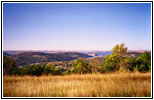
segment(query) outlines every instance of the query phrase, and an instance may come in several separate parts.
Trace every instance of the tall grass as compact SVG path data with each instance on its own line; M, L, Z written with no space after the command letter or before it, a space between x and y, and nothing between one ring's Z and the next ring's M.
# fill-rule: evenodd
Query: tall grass
M6 97L150 97L151 95L151 73L118 73L116 74L96 74L76 75L56 76L42 76L38 77L26 76L20 77L22 76L16 76L18 77L12 76L4 76L3 81L3 96Z

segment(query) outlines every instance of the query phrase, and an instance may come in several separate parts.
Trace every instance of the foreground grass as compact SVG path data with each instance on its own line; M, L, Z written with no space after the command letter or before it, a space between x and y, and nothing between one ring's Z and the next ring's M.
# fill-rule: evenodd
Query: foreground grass
M80 75L76 75L56 76L43 76L39 77L25 76L21 77L9 76L4 76L3 81L3 96L6 97L150 97L151 95L151 73L121 73L119 74L102 74Z

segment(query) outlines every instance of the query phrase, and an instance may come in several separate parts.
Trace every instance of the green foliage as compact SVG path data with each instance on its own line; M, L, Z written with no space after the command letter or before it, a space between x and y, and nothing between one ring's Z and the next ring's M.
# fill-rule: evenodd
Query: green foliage
M104 70L104 72L113 72L119 69L118 63L120 62L117 55L119 54L115 53L114 54L107 56L103 61L102 66L102 70Z
M50 74L54 75L62 75L62 70L58 68L55 68L53 71L54 72Z
M136 65L138 69L138 71L143 72L145 72L151 70L151 56L148 52L144 52L143 54L136 58L135 63L136 61Z
M51 74L52 75L61 75L62 74L62 70L54 67L53 66L48 64L49 65L43 64L37 64L35 65L27 66L20 68L14 68L12 72L12 75L30 75L34 76L47 75Z
M118 44L114 46L111 51L114 53L118 53L119 51L119 45Z
M72 73L74 71L72 71L69 69L61 73L64 75L68 75Z
M23 67L24 68L16 68L12 69L11 75L21 75L22 76L27 74L27 68Z
M120 68L120 71L122 71L129 67L129 63L128 65L129 61L129 56L126 56L127 48L124 43L123 43L119 45L115 45L111 51L114 53L108 56L103 60L102 67L105 72L111 72L118 71Z
M89 68L88 63L84 61L81 59L77 59L72 65L74 69L73 70L74 73L84 74L89 73L91 73L91 69Z
M43 74L49 75L47 74L53 74L54 70L54 67L52 65L46 64L48 65L44 66L44 69Z
M123 71L128 71L130 67L131 68L131 63L133 63L131 62L132 61L132 58L130 56L127 55L125 56L122 59L120 59L120 63L119 64L121 72L123 70ZM122 69L122 70L121 69Z
M137 57L133 57L129 54L127 52L127 46L126 48L123 42L122 44L118 45L115 46L112 50L113 54L109 55L105 58L103 60L101 64L99 60L95 58L89 59L88 60L78 59L74 61L70 61L52 62L50 64L44 63L34 64L21 67L16 67L15 64L16 60L14 59L9 59L13 57L5 56L3 58L3 70L4 75L30 75L34 76L47 75L65 75L73 73L81 74L100 73L106 73L118 71L123 72L129 71L134 72L132 71L146 72L151 70L151 57L150 53L146 52ZM65 55L63 58L65 59L66 56L67 55L71 56L72 54L72 53L66 53L62 54ZM34 56L35 57L40 57L37 55L33 56L33 57L30 57L34 60L33 61L38 59L33 59ZM73 53L73 57L77 57L78 55L79 54L75 55ZM24 56L28 57L30 56L25 55L22 56L26 57ZM30 55L32 54L30 52L30 54L28 53Z
M28 68L28 70L27 74L32 75L40 76L43 72L44 70L44 66L38 65L32 65L32 66Z
M122 44L118 45L115 46L112 50L113 54L106 57L103 61L102 66L102 70L105 72L112 72L117 71L119 70L120 72L125 71L135 71L146 72L150 70L151 70L151 55L147 52L145 52L139 56L140 57L135 58L128 56L127 51L127 46L126 48L123 42Z
M116 53L122 55L126 53L127 51L127 46L126 48L124 43L123 43L119 45L115 45L111 51L114 53Z
M128 66L126 67L130 72L137 71L138 71L136 65L136 61L135 63L136 58L132 57L129 57L127 61L128 63L127 62L125 66Z

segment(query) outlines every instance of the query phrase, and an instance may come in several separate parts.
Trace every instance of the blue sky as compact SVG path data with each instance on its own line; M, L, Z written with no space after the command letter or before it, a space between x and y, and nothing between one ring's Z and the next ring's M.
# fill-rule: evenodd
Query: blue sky
M6 50L111 50L114 45L119 44L123 42L125 43L129 50L151 50L151 3L4 3L3 6L3 49Z

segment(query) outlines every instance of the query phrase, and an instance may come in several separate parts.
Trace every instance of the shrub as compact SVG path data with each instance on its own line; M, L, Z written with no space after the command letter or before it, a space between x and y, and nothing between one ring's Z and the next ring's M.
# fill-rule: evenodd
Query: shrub
M115 53L113 54L108 56L103 60L102 64L102 68L104 71L105 72L113 72L119 69L121 67L119 66L118 65L119 61L120 62L118 58L117 57L117 53Z
M151 70L151 56L148 52L144 52L144 53L140 55L140 56L136 58L135 62L138 67L138 71L143 72L145 72Z
M88 63L82 60L82 59L78 59L72 64L73 68L72 72L82 74L91 73L91 69L88 67Z

